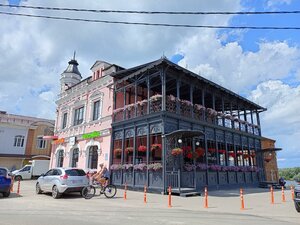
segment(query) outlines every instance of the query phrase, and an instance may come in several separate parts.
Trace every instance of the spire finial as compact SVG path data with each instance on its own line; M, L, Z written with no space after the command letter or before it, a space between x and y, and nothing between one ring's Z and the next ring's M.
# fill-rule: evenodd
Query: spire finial
M76 52L77 51L74 51L73 60L75 60Z

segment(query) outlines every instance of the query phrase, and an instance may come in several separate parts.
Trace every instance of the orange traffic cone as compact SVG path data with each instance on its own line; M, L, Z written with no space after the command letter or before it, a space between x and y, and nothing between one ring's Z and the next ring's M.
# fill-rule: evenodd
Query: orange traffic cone
M271 204L274 204L274 193L272 185L270 188L271 196Z
M17 194L18 195L20 195L20 180L18 180Z
M168 207L171 208L172 207L171 200L171 186L169 186L168 191L169 192L168 199Z
M128 199L127 198L127 183L125 183L124 192L124 200Z
M285 202L286 201L285 197L284 188L282 185L282 202Z
M208 194L207 187L205 187L205 191L203 192L205 192L204 197L204 208L208 208Z
M147 203L147 198L146 194L147 192L147 188L145 184L144 189L144 203Z
M241 205L241 210L244 210L245 209L244 200L243 193L243 189L240 189L240 193Z
M294 188L295 187L291 186L291 192L292 200L295 198L294 193Z

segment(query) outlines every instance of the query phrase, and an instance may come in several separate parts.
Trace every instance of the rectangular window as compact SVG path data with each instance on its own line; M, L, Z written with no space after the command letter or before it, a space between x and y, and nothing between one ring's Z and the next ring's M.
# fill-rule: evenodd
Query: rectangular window
M80 107L82 108L79 108L75 110L74 121L74 125L78 125L82 123L83 121L84 107Z
M62 128L62 129L66 128L67 122L67 113L64 113L63 115Z
M100 107L100 100L99 100L95 102L94 101L93 112L93 120L95 120L99 119Z
M14 142L14 146L17 147L23 147L24 145L24 139L25 137L21 135L16 135L18 136L15 136Z
M43 140L43 137L37 137L37 141L36 146L37 149L45 149L46 147L46 140Z

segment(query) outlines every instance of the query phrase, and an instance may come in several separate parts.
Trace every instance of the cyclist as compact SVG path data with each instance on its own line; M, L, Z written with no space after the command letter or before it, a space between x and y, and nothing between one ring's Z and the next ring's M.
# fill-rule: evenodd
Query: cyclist
M109 171L104 163L100 163L99 166L99 171L95 174L92 176L93 180L94 180L98 181L101 185L105 186L107 181L109 180L110 175Z

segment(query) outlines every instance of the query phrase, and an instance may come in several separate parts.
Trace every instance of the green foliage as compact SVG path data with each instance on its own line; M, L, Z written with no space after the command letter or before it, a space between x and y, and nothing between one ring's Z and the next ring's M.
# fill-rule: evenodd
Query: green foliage
M289 168L279 169L279 176L284 178L285 180L289 180L300 179L300 167L296 167L294 168Z

